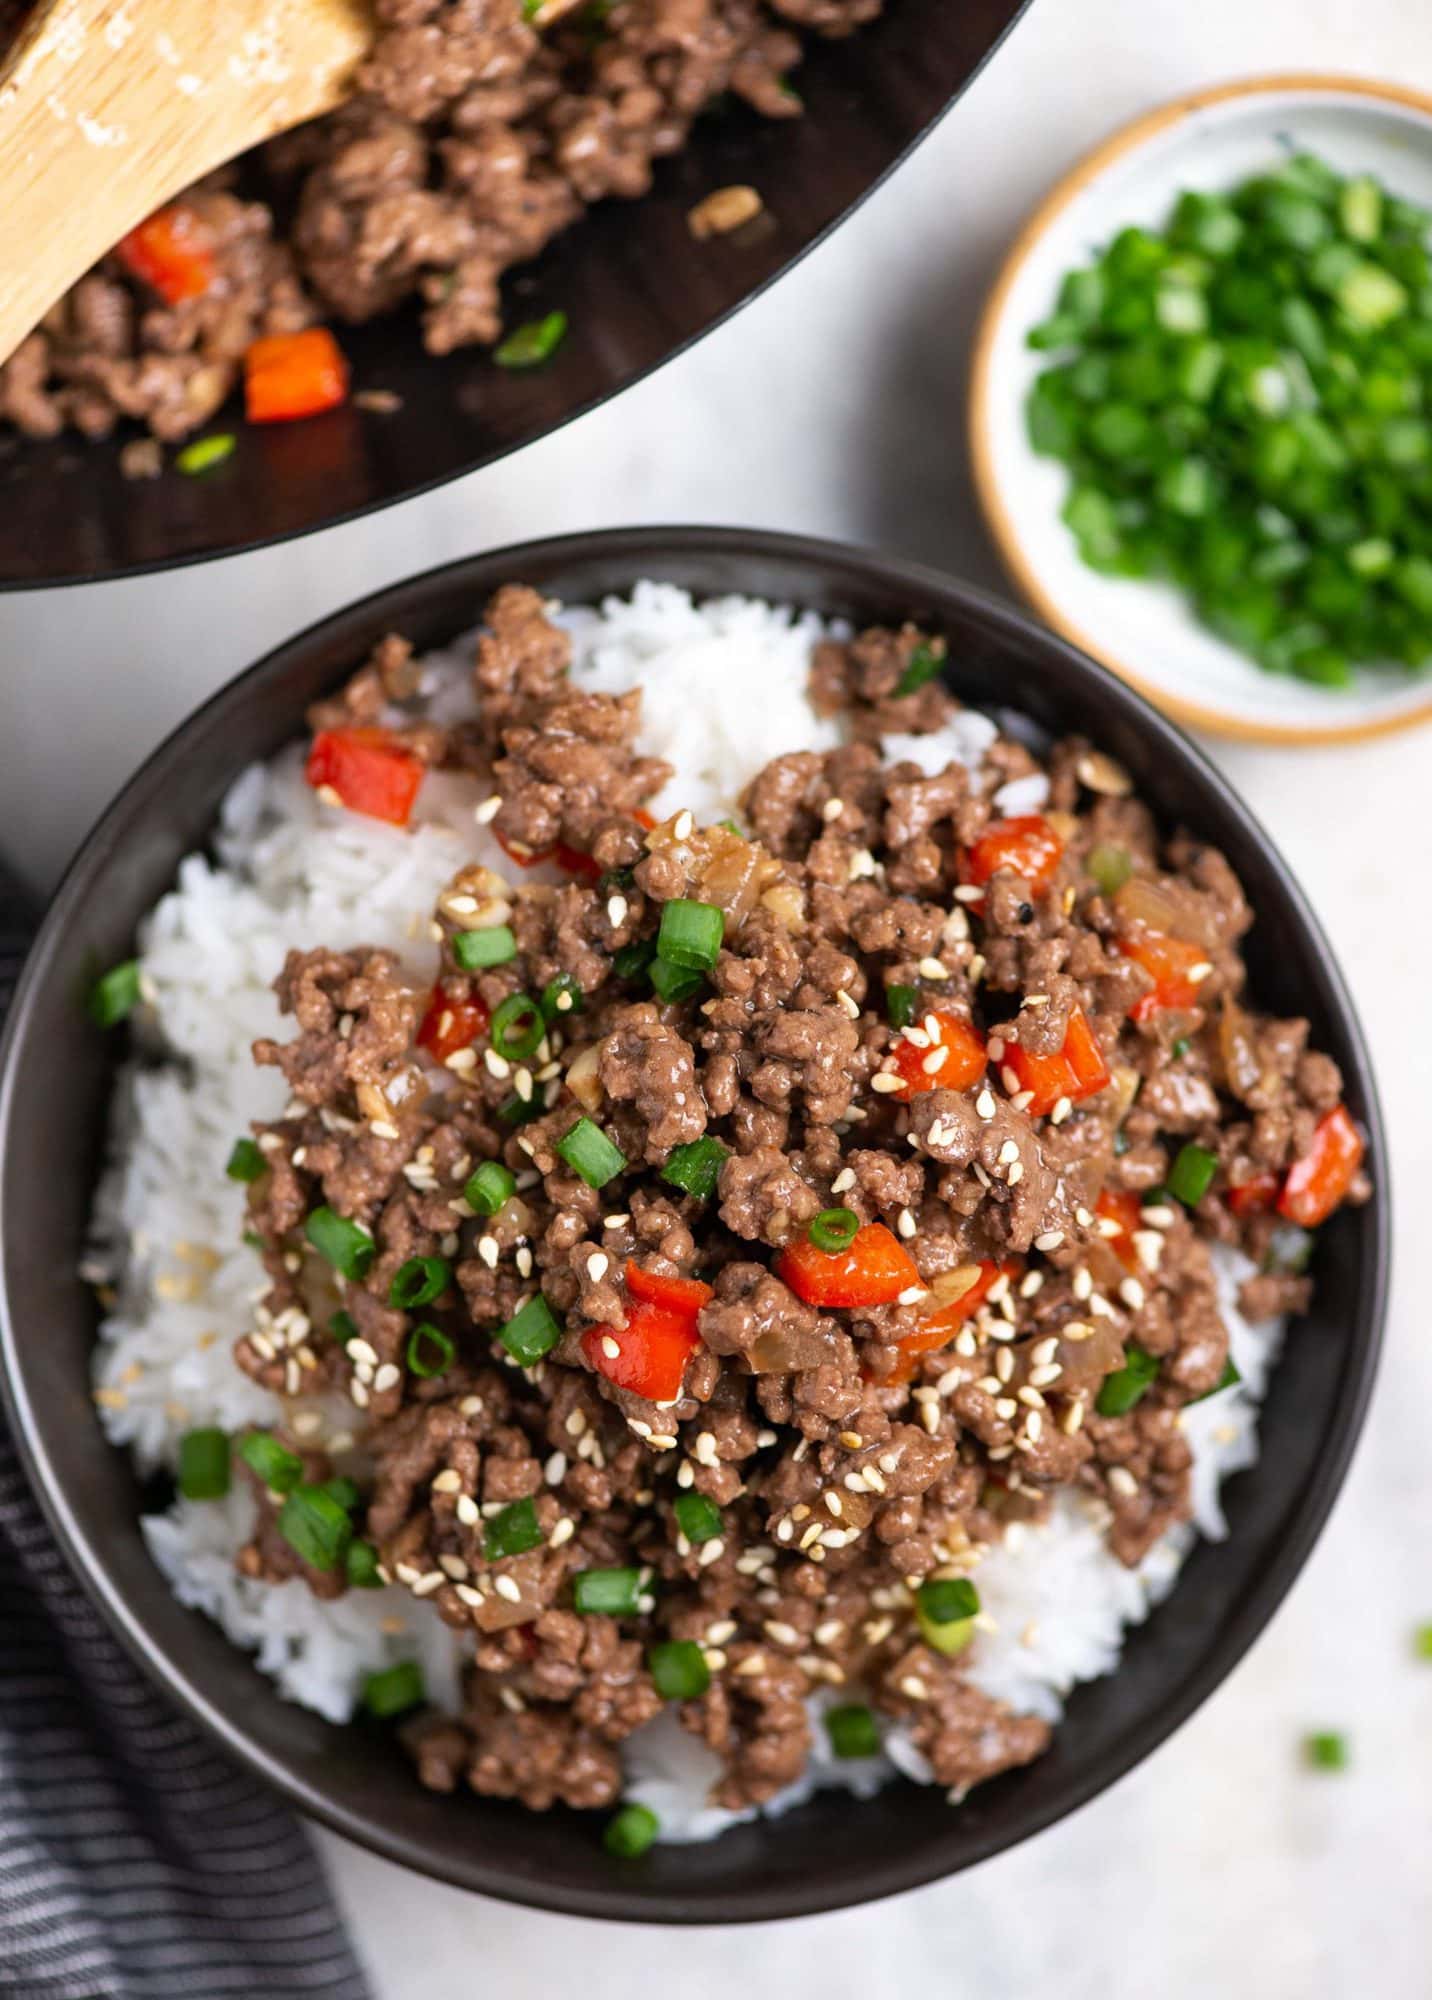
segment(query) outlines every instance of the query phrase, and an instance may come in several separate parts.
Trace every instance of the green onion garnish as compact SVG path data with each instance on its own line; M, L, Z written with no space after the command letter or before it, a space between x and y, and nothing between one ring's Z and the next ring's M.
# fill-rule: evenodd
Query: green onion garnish
M1136 1342L1126 1342L1124 1365L1104 1378L1096 1400L1096 1410L1101 1416L1114 1417L1124 1415L1142 1399L1157 1377L1160 1365L1158 1359L1148 1353Z
M484 1555L490 1563L527 1552L543 1544L544 1536L536 1514L535 1501L529 1497L510 1504L485 1524L483 1535Z
M352 1524L347 1511L323 1486L299 1485L287 1496L278 1519L278 1531L308 1566L320 1571L331 1571L341 1561L352 1538Z
M1219 1379L1215 1385L1201 1396L1190 1399L1190 1405L1207 1399L1242 1381L1241 1373L1231 1355L1228 1356Z
M638 978L652 962L656 954L655 940L646 939L633 942L617 950L612 957L612 971L617 978L628 981Z
M288 1493L297 1486L302 1478L303 1468L301 1457L267 1432L255 1431L248 1434L237 1447L237 1455L268 1489L281 1493Z
M673 1503L673 1511L679 1530L692 1545L699 1545L721 1536L723 1528L722 1516L719 1507L706 1496L693 1491L679 1493Z
M898 698L917 691L938 676L943 669L947 653L946 641L938 638L927 643L922 641L915 648L893 692Z
M1340 1732L1325 1731L1309 1733L1304 1740L1305 1759L1312 1768L1327 1771L1340 1771L1346 1768L1350 1760L1348 1740Z
M657 1642L648 1648L647 1663L655 1686L664 1699L675 1700L696 1699L708 1690L711 1676L702 1648L695 1641L673 1641Z
M554 1145L553 1150L581 1179L594 1189L601 1189L627 1165L625 1155L591 1119L583 1116Z
M321 1489L339 1504L350 1515L360 1502L361 1496L360 1490L354 1481L346 1476L339 1475L322 1482Z
M566 313L556 310L539 320L521 325L506 337L494 351L494 360L498 366L512 370L527 370L543 365L554 354L566 335L568 324ZM533 18L525 10L529 0L524 0L524 17Z
M1426 1623L1416 1629L1413 1636L1413 1646L1415 1655L1419 1660L1432 1661L1432 1623Z
M1086 864L1088 873L1104 896L1111 896L1130 879L1133 871L1131 857L1125 848L1111 844L1099 844L1090 850Z
M95 982L88 997L88 1012L97 1025L106 1029L119 1023L133 1010L140 997L140 970L138 960L129 960L113 967Z
M705 982L705 975L692 969L673 964L659 956L651 963L650 976L653 989L665 1004L678 1004L690 998L701 989Z
M258 1232L248 1229L243 1232L241 1239L246 1246L258 1252L263 1252L266 1246L263 1238Z
M231 433L221 433L195 440L186 446L177 454L174 462L177 470L184 475L197 475L208 470L229 458L236 449L236 436Z
M345 1310L339 1310L332 1315L329 1321L329 1332L345 1349L353 1339L358 1338L358 1328L352 1315Z
M1171 1046L1171 1054L1174 1059L1181 1060L1189 1054L1192 1046L1190 1038L1186 1036L1178 1036Z
M183 1498L202 1501L222 1498L230 1490L230 1449L228 1436L222 1429L210 1427L188 1431L179 1440L177 1484Z
M488 1216L496 1215L515 1191L516 1179L512 1171L500 1162L488 1161L480 1165L469 1178L464 1189L464 1199L476 1213Z
M638 1602L643 1593L641 1569L630 1567L595 1569L579 1572L573 1579L574 1606L578 1612L586 1615L635 1616L638 1611Z
M383 1579L379 1572L379 1555L373 1544L365 1540L355 1539L349 1545L345 1553L345 1573L350 1586L362 1589L383 1588Z
M708 973L716 964L724 934L724 913L719 907L684 898L676 898L663 905L657 944L658 957L669 964Z
M498 1344L523 1367L531 1367L557 1345L561 1337L561 1329L544 1296L538 1292L500 1329L495 1337Z
M916 1590L916 1617L923 1637L932 1648L949 1658L968 1647L974 1632L974 1619L980 1608L979 1595L974 1585L966 1578L946 1578L926 1581Z
M1182 1146L1168 1174L1167 1185L1169 1192L1187 1207L1194 1207L1208 1191L1218 1169L1218 1156L1207 1148L1191 1142Z
M886 988L885 995L887 1018L893 1028L900 1029L910 1024L914 1019L919 1003L919 990L914 986L902 984L892 984Z
M426 1697L422 1670L415 1662L402 1662L390 1668L366 1675L362 1688L362 1702L368 1712L377 1718L387 1719L406 1712L423 1703Z
M638 1859L648 1851L656 1840L660 1829L659 1819L648 1807L635 1802L628 1802L621 1807L608 1823L603 1833L603 1847L614 1857L626 1860Z
M545 1035L545 1024L538 1003L526 994L515 994L502 1001L493 1014L491 1022L491 1044L497 1054L509 1060L519 1062L525 1061L535 1053Z
M487 928L459 931L450 940L453 958L461 969L470 971L506 963L517 956L517 946L513 931L506 925L495 925Z
M392 1278L389 1289L389 1305L401 1310L411 1310L431 1303L445 1290L451 1279L450 1266L440 1256L414 1256L403 1263Z
M728 1156L728 1149L719 1141L708 1135L672 1150L659 1174L663 1180L699 1200L709 1200L716 1190L722 1165Z
M539 1003L544 1018L549 1024L562 1017L583 1010L584 996L580 983L568 972L559 974L544 987Z
M498 1107L497 1114L499 1121L510 1128L516 1128L544 1114L547 1109L543 1092L535 1090L525 1099L515 1092Z
M859 1703L827 1710L824 1719L833 1754L840 1759L856 1759L879 1755L881 1742L877 1723L871 1709Z
M373 1238L365 1228L350 1219L339 1216L332 1208L325 1205L314 1210L305 1221L305 1233L309 1241L324 1259L344 1277L356 1282L365 1276L377 1251Z
M440 1375L450 1368L454 1360L456 1351L452 1339L443 1331L429 1322L423 1322L413 1329L406 1346L405 1355L408 1370L417 1377L425 1379Z
M834 1207L821 1212L809 1225L808 1238L816 1248L829 1253L844 1251L852 1244L859 1230L859 1219L853 1211L845 1207Z
M225 1172L230 1179L246 1184L251 1184L261 1177L266 1170L266 1163L262 1152L255 1142L247 1138L242 1138L236 1141L226 1164Z

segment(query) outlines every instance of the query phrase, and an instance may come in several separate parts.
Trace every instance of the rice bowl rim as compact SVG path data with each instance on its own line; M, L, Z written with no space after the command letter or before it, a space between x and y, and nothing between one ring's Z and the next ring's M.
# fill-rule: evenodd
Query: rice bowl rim
M76 1311L78 1277L17 1251L0 1227L0 1386L22 1457L52 1528L92 1599L141 1667L237 1758L311 1816L372 1851L441 1880L531 1906L614 1920L683 1923L755 1921L838 1908L921 1885L990 1857L1061 1818L1122 1776L1185 1721L1231 1670L1270 1618L1310 1553L1345 1476L1373 1387L1388 1294L1390 1203L1385 1133L1368 1051L1342 976L1300 887L1264 830L1205 755L1118 677L1011 605L925 566L828 541L734 528L672 527L572 534L461 559L379 591L307 627L222 689L169 735L102 815L71 862L22 972L0 1051L0 1219L34 1192L20 1178L39 1121L18 1106L25 1078L72 998L76 929L108 931L117 955L154 898L148 889L116 917L104 880L122 856L139 856L124 883L172 849L175 788L200 786L207 803L180 816L213 825L224 790L255 755L270 756L301 729L305 703L352 668L383 629L408 628L424 651L472 628L491 589L516 577L572 603L594 601L648 577L681 584L701 599L740 593L832 613L858 602L860 617L913 615L980 627L989 657L951 658L950 680L988 704L994 660L1036 662L1035 686L1010 692L1009 707L1081 703L1100 742L1138 747L1137 762L1170 776L1214 823L1240 875L1256 865L1255 908L1296 935L1313 1012L1332 1033L1352 1101L1367 1130L1374 1200L1333 1225L1356 1267L1357 1291L1336 1361L1338 1390L1292 1504L1278 1500L1277 1534L1257 1572L1241 1580L1212 1637L1114 1741L1081 1762L1057 1736L1036 1795L1012 1813L999 1808L1020 1772L980 1789L980 1807L952 1810L905 1853L850 1842L837 1867L784 1876L759 1865L735 1885L681 1882L679 1867L616 1866L569 1815L550 1815L529 1841L588 1880L520 1858L499 1814L484 1844L486 1801L440 1802L467 1818L447 1834L395 1827L364 1803L365 1772L291 1745L297 1711L265 1685L266 1721L285 1741L259 1741L247 1702L225 1706L219 1683L234 1680L195 1626L207 1622L178 1606L138 1538L115 1541L113 1513L77 1489L88 1452L102 1442L84 1381L46 1377L45 1342L22 1343L20 1323ZM831 1803L823 1794L783 1820L735 1830L723 1842L790 1845ZM1257 1467L1230 1480L1234 1533L1218 1554L1236 1546L1240 1492L1278 1488L1276 1456L1266 1448ZM1151 1626L1193 1588L1186 1572ZM217 1643L253 1676L253 1665L217 1633ZM839 1801L835 1812L870 1814L876 1805ZM65 1159L67 1208L81 1190ZM362 1757L373 1741L357 1731L347 1739ZM563 1851L580 1839L597 1865Z

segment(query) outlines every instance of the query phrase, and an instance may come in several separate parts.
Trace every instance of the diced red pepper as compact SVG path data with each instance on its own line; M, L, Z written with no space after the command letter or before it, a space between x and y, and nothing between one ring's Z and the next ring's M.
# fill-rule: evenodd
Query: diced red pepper
M1239 1184L1230 1186L1226 1194L1227 1205L1233 1214L1240 1216L1263 1212L1273 1207L1278 1199L1281 1185L1279 1176L1272 1172L1265 1172Z
M1051 884L1065 845L1053 826L1041 815L1023 815L992 823L964 853L961 865L961 880L968 885L984 885L999 870L1012 870L1027 882L1033 894L1042 894Z
M633 809L632 816L639 826L645 831L653 831L657 823L653 815L644 808L638 807Z
M1188 976L1195 968L1208 962L1206 950L1197 944L1171 935L1142 929L1136 934L1116 940L1119 952L1141 965L1154 979L1154 988L1142 996L1129 1008L1129 1019L1140 1023L1148 1020L1157 1012L1168 1009L1188 1010L1199 1004L1201 982Z
M1101 1192L1095 1205L1095 1213L1101 1221L1116 1226L1116 1233L1101 1232L1109 1247L1129 1271L1138 1274L1142 1263L1132 1237L1142 1226L1142 1206L1138 1196L1130 1191L1106 1189Z
M784 1248L775 1264L776 1273L805 1303L827 1307L857 1307L894 1302L903 1290L921 1283L918 1271L906 1250L888 1228L879 1223L862 1226L846 1249L829 1253L820 1249L805 1235Z
M927 1034L933 1021L938 1035L924 1048L900 1035L892 1048L894 1072L901 1078L901 1089L892 1094L904 1099L938 1088L957 1090L969 1087L983 1076L988 1065L984 1039L971 1023L953 1012L939 1011L919 1016L918 1028ZM932 1059L943 1050L945 1058L932 1068Z
M305 771L308 783L316 789L329 789L347 809L396 825L407 824L426 766L379 727L364 726L320 731L313 740Z
M654 1402L670 1402L679 1397L687 1363L700 1342L695 1315L689 1310L675 1311L641 1299L634 1299L621 1327L597 1326L585 1330L581 1337L583 1352L592 1367L618 1387Z
M1110 1072L1101 1047L1083 1011L1076 1007L1069 1017L1064 1043L1056 1055L1036 1055L1013 1043L1007 1044L1001 1065L1013 1071L1020 1091L1030 1090L1034 1094L1026 1108L1032 1116L1047 1116L1064 1097L1075 1103L1103 1089L1110 1081Z
M567 873L589 884L595 884L600 878L603 871L592 855L560 841L550 852L550 858Z
M1000 1275L1017 1277L1022 1267L1014 1261L1001 1265L991 1260L981 1260L977 1279L962 1295L925 1318L915 1330L898 1342L899 1359L892 1373L881 1379L890 1384L906 1383L912 1378L920 1356L946 1346L956 1335L960 1327L982 1304Z
M693 1317L713 1294L712 1287L697 1279L667 1276L644 1269L633 1260L628 1260L625 1270L626 1287L630 1298L658 1306L665 1310L681 1312Z
M1279 1215L1304 1228L1315 1228L1327 1219L1344 1200L1363 1159L1365 1142L1344 1105L1339 1104L1320 1118L1308 1151L1289 1168L1277 1205Z
M555 850L551 848L535 850L520 842L514 841L497 829L493 827L494 836L505 854L517 865L524 868L536 866L551 859Z
M115 254L131 273L140 278L171 306L203 294L214 281L215 267L211 236L191 207L179 201L154 213L118 243Z
M437 1063L445 1063L450 1056L470 1046L487 1032L490 1021L489 1010L477 994L454 998L440 984L434 990L417 1032L416 1041Z
M252 423L282 422L312 416L344 403L348 389L348 362L331 332L325 327L313 327L294 333L261 338L251 344L244 355L246 415Z

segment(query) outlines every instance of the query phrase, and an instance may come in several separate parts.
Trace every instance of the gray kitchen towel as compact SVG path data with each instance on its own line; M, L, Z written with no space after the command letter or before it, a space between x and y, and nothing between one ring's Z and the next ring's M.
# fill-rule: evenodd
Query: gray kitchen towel
M0 1997L10 2000L212 2000L235 1994L259 2000L366 2000L368 1991L306 1833L278 1798L227 1760L143 1678L81 1590L52 1539L0 1420ZM14 986L32 922L11 885L0 874L0 1022Z

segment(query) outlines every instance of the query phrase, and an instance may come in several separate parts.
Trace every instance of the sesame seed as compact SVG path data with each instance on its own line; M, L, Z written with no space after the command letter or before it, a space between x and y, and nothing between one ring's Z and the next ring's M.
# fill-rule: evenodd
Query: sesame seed
M1034 1094L1032 1090L1025 1089L1016 1092L1010 1099L1011 1108L1017 1111L1025 1111L1033 1101Z
M996 1114L996 1102L991 1092L986 1087L980 1093L976 1100L975 1107L977 1115L983 1120L988 1121L993 1119Z
M916 1675L911 1674L903 1677L898 1684L900 1691L909 1699L918 1702L928 1700L928 1690L924 1681Z
M463 1048L455 1051L445 1059L445 1066L457 1074L464 1074L476 1068L478 1057L472 1048Z
M607 905L607 915L609 923L613 929L620 927L628 914L628 904L626 898L619 894L613 894L609 899Z
M431 1492L446 1494L461 1492L462 1482L460 1473L455 1468L446 1468L435 1476L431 1482Z
M950 977L948 969L942 960L933 956L928 956L919 960L917 969L921 977L936 981L946 980Z
M906 1288L897 1295L897 1304L908 1305L919 1303L926 1295L926 1288L922 1285L914 1285Z
M884 1071L877 1071L870 1079L872 1089L881 1094L888 1094L898 1091L902 1086L901 1079L895 1074Z
M477 1504L470 1496L463 1494L456 1501L455 1511L458 1521L465 1526L475 1526L481 1517Z
M477 1246L480 1259L489 1269L495 1269L498 1263L500 1252L497 1240L489 1234L479 1238Z
M412 1594L416 1597L425 1597L440 1588L445 1581L443 1573L440 1569L435 1569L424 1574L411 1586Z
M1063 1375L1062 1364L1052 1363L1036 1367L1031 1371L1029 1381L1037 1389L1042 1389L1050 1386Z
M470 1584L460 1582L455 1585L455 1593L461 1602L471 1608L475 1608L483 1604L483 1596L481 1592Z
M1017 1143L1011 1139L1005 1141L1001 1147L998 1156L998 1163L1006 1166L1011 1164L1019 1158L1019 1149Z
M1068 1117L1072 1110L1072 1100L1067 1096L1061 1096L1056 1102L1050 1114L1051 1123L1057 1126L1063 1123Z
M823 1503L831 1514L837 1518L841 1517L843 1513L843 1503L839 1494L831 1490L827 1490L823 1495Z
M1146 1270L1153 1273L1158 1271L1164 1247L1162 1234L1154 1230L1138 1230L1133 1233L1132 1240L1140 1261Z
M842 988L837 990L836 997L837 1002L848 1017L853 1020L858 1020L860 1015L860 1006L849 992Z
M582 1408L574 1408L569 1413L565 1421L565 1429L568 1435L575 1438L580 1436L587 1430L587 1418Z
M1018 1289L1020 1297L1024 1299L1032 1298L1042 1289L1044 1282L1044 1274L1037 1270L1028 1271L1021 1281Z
M845 1192L856 1184L856 1175L853 1168L845 1167L835 1178L831 1184L831 1193L836 1194Z
M1141 1310L1145 1302L1145 1293L1143 1287L1136 1278L1131 1276L1124 1279L1118 1287L1119 1298L1134 1311Z
M897 1219L897 1229L899 1236L907 1240L914 1238L917 1232L917 1225L915 1217L909 1208L905 1207L900 1210Z
M1123 1498L1134 1498L1139 1490L1138 1482L1124 1466L1114 1466L1108 1471L1107 1480L1111 1491Z
M396 1386L402 1380L402 1372L396 1364L390 1362L382 1364L374 1376L373 1387L376 1392L381 1394Z
M557 1521L549 1539L550 1547L559 1548L572 1538L575 1531L575 1525L571 1518L564 1516Z
M1202 961L1190 967L1185 975L1190 983L1199 984L1212 975L1214 968L1211 962Z
M1142 1219L1155 1230L1165 1230L1172 1227L1177 1218L1176 1213L1171 1207L1160 1203L1142 1208Z
M1049 1252L1061 1246L1064 1241L1064 1232L1060 1230L1051 1230L1042 1233L1034 1238L1034 1249L1043 1252Z
M593 1283L599 1282L606 1274L610 1266L610 1260L604 1252L596 1251L589 1256L586 1266L588 1278Z
M697 1462L705 1466L711 1467L719 1464L715 1435L708 1430L704 1430L696 1436L693 1450Z
M511 1075L511 1064L495 1050L490 1047L484 1052L484 1063L489 1073L498 1080L504 1080Z
M938 1434L940 1420L940 1411L938 1403L933 1401L920 1404L922 1425L931 1436Z
M1031 1409L1027 1417L1025 1427L1027 1439L1032 1443L1037 1442L1042 1432L1043 1419L1039 1410Z
M1024 1170L1023 1164L1017 1161L1009 1167L1007 1175L1007 1184L1013 1188L1023 1178Z
M474 813L476 824L483 825L489 824L495 817L501 807L502 801L501 795L494 793L476 807Z
M521 1590L515 1579L505 1574L495 1577L494 1584L495 1591L508 1602L521 1603Z
M963 884L956 887L954 891L954 897L957 902L964 903L975 903L983 900L984 890L982 886L971 884Z
M921 1066L922 1072L929 1075L935 1075L948 1062L949 1052L948 1048L942 1046L934 1049L922 1059Z
M844 810L844 801L838 797L832 797L826 801L821 810L822 819L828 823L841 817Z
M1094 1218L1086 1208L1081 1205L1076 1207L1075 1217L1080 1227L1086 1229L1092 1226Z
M768 1638L778 1645L796 1647L801 1644L801 1636L793 1626L783 1621L765 1621L762 1628Z
M714 1564L725 1553L725 1543L723 1537L717 1536L702 1545L697 1559L699 1566L705 1567Z
M460 1555L445 1553L438 1556L439 1567L453 1581L465 1581L470 1573L468 1564Z
M1093 1288L1092 1278L1087 1268L1082 1266L1075 1269L1071 1282L1071 1287L1074 1297L1081 1302L1086 1302L1090 1298Z
M1005 1397L997 1400L995 1404L995 1413L1002 1421L1010 1422L1018 1415L1019 1405L1013 1397Z
M994 1357L994 1373L998 1384L1008 1383L1013 1376L1015 1365L1015 1358L1012 1348L1006 1345L996 1346Z
M365 1409L369 1406L370 1398L368 1387L360 1380L356 1379L351 1382L349 1389L350 1398L355 1405L361 1409Z
M1010 1065L1002 1065L1000 1072L1000 1079L1007 1094L1012 1096L1018 1093L1020 1089L1020 1080L1016 1071Z
M1082 1399L1075 1399L1065 1413L1060 1425L1066 1435L1075 1435L1082 1425L1085 1407Z
M533 1267L532 1250L524 1244L518 1247L515 1254L515 1261L519 1274L525 1278L530 1277Z
M688 810L682 810L677 816L673 824L672 832L675 839L679 841L684 841L690 837L694 827L694 815Z

